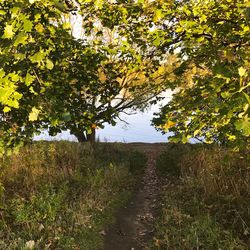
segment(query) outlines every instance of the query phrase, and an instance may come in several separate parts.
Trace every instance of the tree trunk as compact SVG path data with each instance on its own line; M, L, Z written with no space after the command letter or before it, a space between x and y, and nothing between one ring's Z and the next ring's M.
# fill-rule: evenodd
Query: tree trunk
M87 134L87 141L93 143L95 142L96 138L96 132L95 128L92 128L91 130L91 134Z
M94 143L96 138L95 139L96 135L96 131L94 127L93 129L92 127L91 132L92 133L88 134L86 132L86 136L84 132L76 132L72 133L77 139L79 143L87 142Z
M81 132L77 133L74 133L74 135L77 139L79 143L82 143L87 141L87 139L84 133L79 133Z

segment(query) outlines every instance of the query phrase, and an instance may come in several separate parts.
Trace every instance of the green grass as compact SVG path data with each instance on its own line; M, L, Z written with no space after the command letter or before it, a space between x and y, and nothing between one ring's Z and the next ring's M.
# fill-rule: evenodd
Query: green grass
M250 243L250 212L249 208L250 200L250 174L249 163L238 154L230 150L216 147L206 148L200 146L182 145L174 147L168 146L168 150L161 155L157 161L157 170L171 181L164 193L161 216L157 224L155 238L153 243L150 249L212 249L239 249L244 250L249 249Z
M25 147L16 154L1 160L1 180L2 186L0 214L0 249L6 250L19 249L80 249L93 250L102 248L103 240L103 229L114 220L113 214L121 205L127 201L136 181L134 173L140 171L147 159L141 153L132 151L119 144L97 144L93 147L88 144L81 144L61 141L63 142L39 142Z

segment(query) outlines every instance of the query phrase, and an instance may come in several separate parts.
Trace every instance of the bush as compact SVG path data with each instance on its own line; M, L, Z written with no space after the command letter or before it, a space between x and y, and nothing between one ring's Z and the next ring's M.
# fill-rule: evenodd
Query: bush
M179 177L181 173L180 165L179 164L183 155L184 154L192 150L197 146L186 144L174 144L168 143L170 144L167 144L166 148L163 153L160 154L156 161L156 165L158 173L162 176L168 177L172 176L177 177Z

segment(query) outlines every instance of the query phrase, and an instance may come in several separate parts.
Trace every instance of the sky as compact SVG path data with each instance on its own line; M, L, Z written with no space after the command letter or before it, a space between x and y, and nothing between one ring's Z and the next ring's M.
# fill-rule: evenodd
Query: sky
M163 135L152 126L151 127L151 122L154 113L159 111L160 106L164 105L170 100L172 95L171 91L167 91L164 95L165 98L157 104L150 107L147 111L143 112L139 112L135 114L131 115L122 115L121 118L130 124L127 124L118 120L116 126L112 126L107 124L105 125L104 129L97 129L97 137L100 141L115 142L147 142L151 143L156 142L167 142L168 134ZM43 139L48 140L65 140L76 141L76 138L67 131L64 132L54 137L50 137L45 131L40 135L35 137L34 139L37 140Z

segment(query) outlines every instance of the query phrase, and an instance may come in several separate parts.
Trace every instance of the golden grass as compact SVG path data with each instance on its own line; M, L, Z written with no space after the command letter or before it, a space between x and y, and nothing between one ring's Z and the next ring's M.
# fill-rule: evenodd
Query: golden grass
M101 249L103 235L99 233L104 230L106 224L113 222L113 212L129 198L130 189L134 186L135 180L130 168L131 162L142 167L143 162L139 152L131 154L130 150L124 150L124 147L118 144L103 144L89 145L62 141L60 142L38 142L24 147L19 152L1 159L1 169L0 182L2 187L2 194L0 191L0 249L8 250L17 249L48 249L84 249L88 250Z

